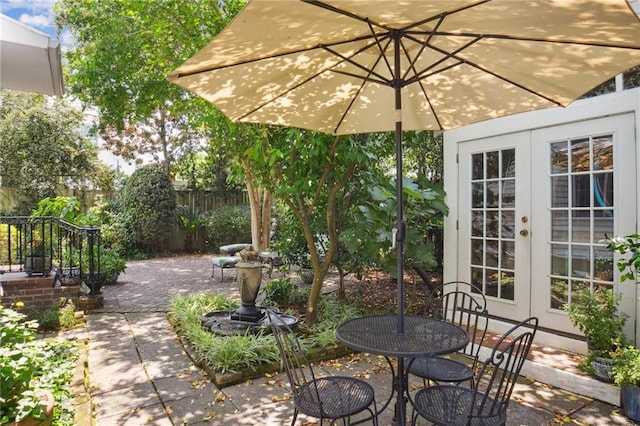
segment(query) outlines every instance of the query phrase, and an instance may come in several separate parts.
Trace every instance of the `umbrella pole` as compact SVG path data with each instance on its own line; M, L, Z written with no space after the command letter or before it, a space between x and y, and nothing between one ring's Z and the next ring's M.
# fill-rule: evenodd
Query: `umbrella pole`
M397 281L398 325L398 333L404 333L404 282L403 278L404 272L404 263L403 254L406 229L405 223L403 219L403 185L402 134L402 122L397 120L395 134L396 142L396 197L397 203L396 220L394 226L393 233L395 238L397 269ZM401 116L401 110L396 108L396 115ZM401 90L397 89L398 93Z
M400 72L400 33L396 33L394 37L394 73L395 113L396 117L395 130L396 154L396 219L392 235L395 239L397 263L397 271L398 333L404 333L404 265L403 258L404 242L406 234L406 227L403 218L403 177L402 132L402 113L401 90L402 84ZM404 425L406 421L406 405L405 392L408 386L404 369L404 357L398 357L397 398L394 424Z
M395 130L396 154L396 219L393 230L393 237L395 240L397 263L397 280L398 326L398 333L404 333L404 282L403 278L404 272L403 252L406 229L403 217L403 166L402 143L402 113L401 90L402 84L400 72L400 40L401 34L399 33L394 36L394 74L395 112L396 117Z

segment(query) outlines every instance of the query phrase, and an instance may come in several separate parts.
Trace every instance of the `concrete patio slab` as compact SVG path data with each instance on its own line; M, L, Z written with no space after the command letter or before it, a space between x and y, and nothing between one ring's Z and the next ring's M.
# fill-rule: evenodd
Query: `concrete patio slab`
M94 406L94 418L97 426L124 425L213 425L230 426L257 425L276 426L290 424L293 408L286 375L280 374L261 378L220 389L193 363L177 338L166 316L170 301L175 295L205 292L239 298L236 284L231 281L220 282L210 277L210 256L193 256L129 262L121 283L104 287L104 308L90 313L86 330L73 335L89 339L88 368L91 396ZM507 425L632 425L615 406L539 382L528 377L521 377L513 394ZM390 369L384 358L364 353L316 364L319 374L338 374L365 378L373 384L378 401L382 403L391 390ZM393 404L380 415L380 426L392 425ZM315 424L313 419L301 416L296 424ZM412 379L409 389L416 390L422 384ZM421 419L417 424L421 426L427 423Z

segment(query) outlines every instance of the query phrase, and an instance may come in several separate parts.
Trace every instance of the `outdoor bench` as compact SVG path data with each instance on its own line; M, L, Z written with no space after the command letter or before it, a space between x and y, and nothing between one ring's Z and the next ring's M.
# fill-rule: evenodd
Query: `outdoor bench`
M234 268L238 262L242 260L240 256L221 256L219 257L212 257L212 277L216 276L215 275L215 267L219 268L221 273L221 283L224 279L224 272L223 272L225 268Z

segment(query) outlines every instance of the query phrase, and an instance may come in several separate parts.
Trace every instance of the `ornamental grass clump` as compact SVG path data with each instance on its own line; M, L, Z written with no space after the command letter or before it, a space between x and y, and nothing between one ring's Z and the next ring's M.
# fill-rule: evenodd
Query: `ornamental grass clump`
M201 316L211 311L230 310L237 308L238 303L222 295L213 295L202 293L177 297L173 299L170 305L169 317L179 336L187 340L194 348L196 362L202 362L222 373L240 371L246 368L254 368L260 364L274 362L279 359L279 353L275 341L269 336L251 334L224 336L217 335L206 330L202 327Z
M256 370L263 365L280 362L280 354L275 340L268 329L256 334L249 332L236 335L218 335L203 328L201 318L206 313L219 310L233 310L238 304L225 296L202 293L175 297L170 304L169 317L178 335L189 343L193 348L195 361L203 363L221 373L249 370ZM301 344L307 349L336 345L335 328L344 321L362 314L358 308L338 302L335 298L328 296L320 300L321 320L309 327L301 320L298 327ZM298 302L296 295L299 291L294 291L290 298L286 298L290 303ZM289 310L293 315L297 312Z

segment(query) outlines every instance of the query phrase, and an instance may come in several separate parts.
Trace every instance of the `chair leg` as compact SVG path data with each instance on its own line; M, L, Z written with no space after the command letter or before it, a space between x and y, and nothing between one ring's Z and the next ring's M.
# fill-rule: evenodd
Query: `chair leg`
M376 414L375 415L375 411L377 411L377 408L374 400L374 406L373 410L370 408L367 409L371 415L372 421L374 426L378 426L378 418Z
M293 418L292 419L291 426L295 426L295 422L297 418L298 412L297 408L294 408Z
M224 278L224 269L223 267L219 267L220 271L221 278L221 282L223 282ZM215 278L215 265L212 265L212 272L211 277L214 278Z

